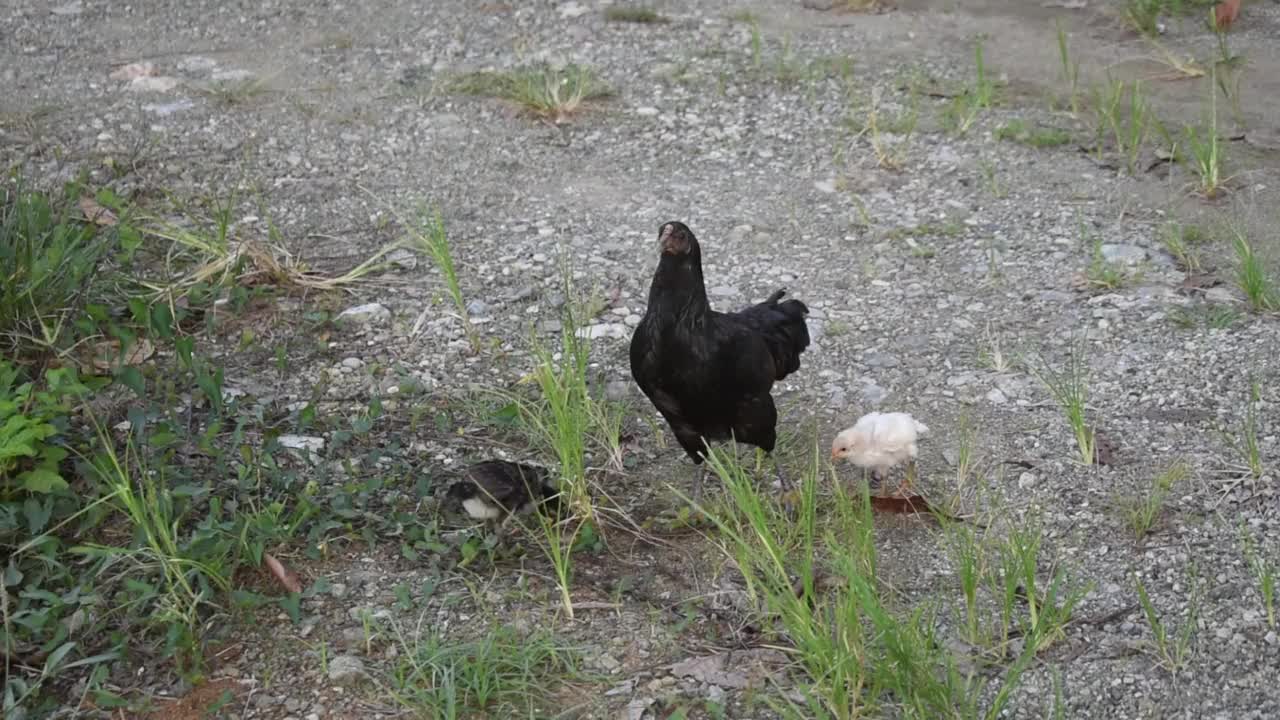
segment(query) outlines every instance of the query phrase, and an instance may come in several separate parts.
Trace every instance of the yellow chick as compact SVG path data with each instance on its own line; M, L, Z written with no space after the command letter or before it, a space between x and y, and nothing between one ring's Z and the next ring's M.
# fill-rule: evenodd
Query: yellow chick
M873 411L863 416L851 427L839 433L833 440L831 454L833 460L844 459L861 468L871 470L874 479L883 480L893 467L904 462L909 462L913 468L918 453L917 438L928 433L929 428L906 413L898 412L883 413ZM910 486L912 473L908 473L898 493L905 495Z

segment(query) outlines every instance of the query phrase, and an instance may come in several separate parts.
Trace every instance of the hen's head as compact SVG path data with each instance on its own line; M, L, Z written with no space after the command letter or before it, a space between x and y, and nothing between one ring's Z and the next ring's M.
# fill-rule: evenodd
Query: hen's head
M697 239L689 228L684 224L678 221L670 221L662 225L659 234L659 243L662 255L678 258L690 257L696 259L701 255Z
M833 460L848 458L852 454L861 451L865 444L865 437L862 433L851 427L843 431L836 436L832 443L831 456Z

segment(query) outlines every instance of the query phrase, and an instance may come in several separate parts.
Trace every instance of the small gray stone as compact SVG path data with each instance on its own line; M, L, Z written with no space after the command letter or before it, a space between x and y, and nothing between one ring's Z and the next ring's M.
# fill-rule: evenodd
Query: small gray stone
M628 337L628 331L627 326L621 323L601 323L578 329L576 336L590 339L611 338L620 339Z
M894 355L887 353L874 351L863 354L862 359L864 363L871 367L882 368L894 368L900 365L899 359Z
M475 299L467 304L466 309L467 313L473 317L486 317L489 312L489 305L480 299Z
M1131 244L1119 244L1105 243L1100 245L1100 253L1107 262L1124 265L1136 265L1145 261L1148 257L1147 249Z
M1027 490L1035 486L1038 479L1035 474L1028 472L1022 472L1018 479L1018 485L1020 489Z
M339 655L328 661L328 677L331 682L346 685L357 683L367 677L363 661L357 657L350 655Z
M873 381L866 381L860 391L860 395L864 403L872 407L877 406L885 400L888 395L888 391Z
M625 400L629 394L631 386L630 382L622 380L614 380L607 383L605 389L605 396L608 400L617 401Z
M391 316L391 310L379 303L368 303L343 310L336 318L340 321L345 320L359 323L368 324L389 320Z

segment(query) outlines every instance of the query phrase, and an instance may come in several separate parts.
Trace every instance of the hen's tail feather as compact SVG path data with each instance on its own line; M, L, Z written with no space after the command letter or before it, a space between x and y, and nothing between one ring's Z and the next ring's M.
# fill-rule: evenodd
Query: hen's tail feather
M796 299L778 302L786 293L785 288L780 288L759 304L746 308L739 315L763 335L775 363L775 380L780 380L799 369L801 355L811 342L805 318L809 311L804 303Z

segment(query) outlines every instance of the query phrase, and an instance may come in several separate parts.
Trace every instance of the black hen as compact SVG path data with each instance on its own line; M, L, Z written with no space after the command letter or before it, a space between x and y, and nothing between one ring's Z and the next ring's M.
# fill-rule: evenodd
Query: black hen
M558 506L558 490L547 482L548 474L547 469L501 460L488 460L471 465L464 472L464 478L450 487L445 494L448 499L461 504L462 508L472 518L490 523L501 518L504 528L513 514L524 512L538 502L554 512Z
M733 438L771 453L776 443L777 411L770 393L773 383L800 369L800 356L811 341L805 319L809 309L795 298L779 302L786 292L780 288L765 301L731 314L712 311L705 292L698 241L688 227L679 222L668 222L659 230L660 260L652 282L646 313L630 341L630 364L633 378L669 424L681 446L698 467L703 462L704 442ZM697 474L695 497L700 494L705 468ZM785 484L775 461L779 481Z

